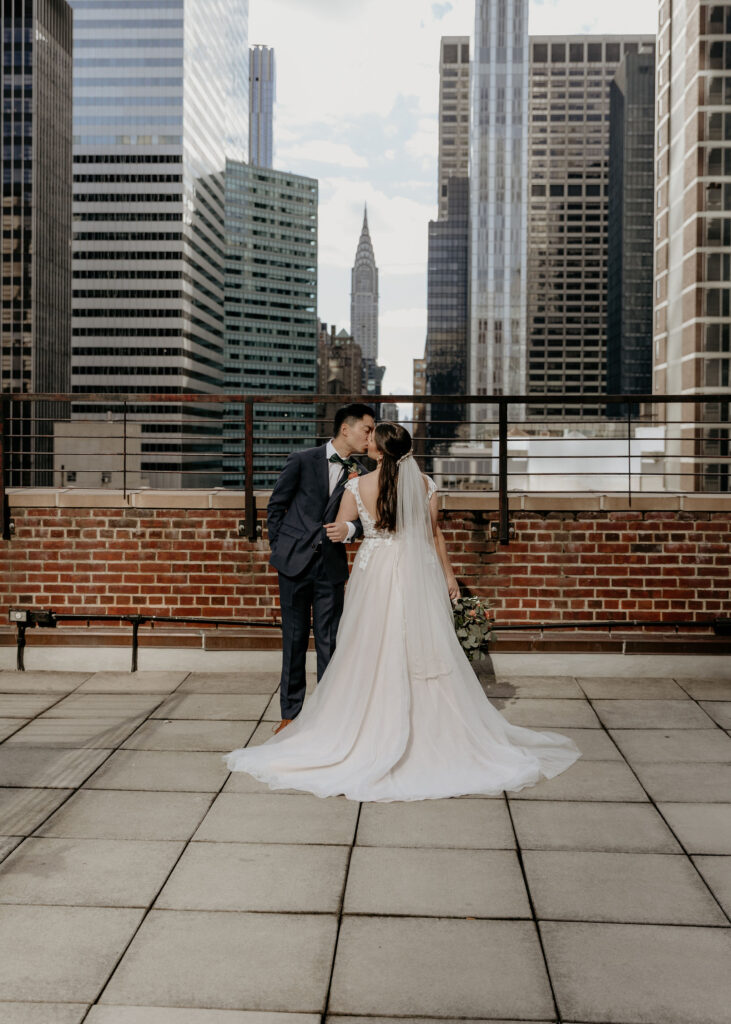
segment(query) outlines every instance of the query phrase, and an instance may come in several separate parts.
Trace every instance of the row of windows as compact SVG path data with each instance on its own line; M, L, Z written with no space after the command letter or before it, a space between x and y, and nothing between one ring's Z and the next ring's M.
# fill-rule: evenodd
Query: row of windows
M119 135L74 135L72 141L75 146L129 145L182 145L182 135L137 135L121 134ZM123 156L116 156L115 162L122 163L131 162L131 158ZM140 158L140 162L153 162L154 158ZM171 162L180 162L180 157L174 158ZM95 158L89 162L95 162Z
M154 174L144 174L115 173L111 174L73 174L73 181L77 183L85 183L98 182L102 183L121 182L127 183L150 182L183 182L182 174L166 174L162 173Z
M182 163L181 155L169 154L123 154L82 154L73 156L74 163L88 163L139 164Z
M179 125L181 121L181 115L163 116L154 114L138 115L95 115L82 116L74 114L74 127L91 125L106 126L122 126L131 125L170 126Z
M127 213L103 211L104 212L82 213L74 213L73 217L74 221L82 222L85 221L108 221L112 222L127 221L171 221L182 222L182 213L172 213L156 212L152 213L142 212Z
M143 77L132 76L119 78L107 77L75 77L73 81L74 95L79 88L125 88L129 87L142 88L152 88L161 87L180 88L183 84L183 79L179 77Z
M148 95L82 96L75 95L73 100L74 108L81 106L112 106L116 107L125 106L182 106L183 99L181 95L164 96L158 95ZM137 84L133 79L127 83L128 86Z
M91 192L87 193L75 193L73 198L75 203L85 203L89 202L128 203L140 202L153 203L182 203L183 199L182 195L178 193L104 193Z
M83 231L74 233L74 241L165 241L181 241L184 235L180 232L105 232ZM143 258L147 259L160 258L170 258L168 254L147 252L141 253L130 253L118 252L116 253L104 253L104 258L122 259L131 258ZM100 253L93 250L74 254L74 259L96 259L100 257Z

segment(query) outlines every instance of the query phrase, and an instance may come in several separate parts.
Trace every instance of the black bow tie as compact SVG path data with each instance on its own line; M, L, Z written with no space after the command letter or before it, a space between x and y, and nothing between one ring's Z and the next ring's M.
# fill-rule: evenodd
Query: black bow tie
M338 454L334 453L329 458L329 462L334 463L340 463L349 472L357 471L357 463L352 458L344 459Z

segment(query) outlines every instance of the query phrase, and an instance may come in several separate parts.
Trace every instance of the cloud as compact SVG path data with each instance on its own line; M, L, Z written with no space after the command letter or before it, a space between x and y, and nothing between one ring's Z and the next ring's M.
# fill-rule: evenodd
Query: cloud
M311 140L306 142L290 143L277 149L277 163L293 169L303 162L314 162L320 164L336 165L349 168L362 168L368 165L367 159L358 154L347 144L328 141Z
M443 3L433 3L431 8L434 19L440 20L453 9L453 5L447 1Z

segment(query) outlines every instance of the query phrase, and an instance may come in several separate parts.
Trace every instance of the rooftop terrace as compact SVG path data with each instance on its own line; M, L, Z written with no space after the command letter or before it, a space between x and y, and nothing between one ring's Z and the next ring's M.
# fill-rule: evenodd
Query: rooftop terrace
M496 654L488 692L512 723L558 730L576 739L584 757L564 775L518 794L401 804L366 804L270 791L247 776L227 774L220 755L235 746L266 740L277 717L277 652L229 652L237 670L217 673L189 671L92 672L80 651L74 671L0 671L0 1018L4 1024L302 1024L416 1019L653 1024L727 1024L731 987L731 659L710 655Z

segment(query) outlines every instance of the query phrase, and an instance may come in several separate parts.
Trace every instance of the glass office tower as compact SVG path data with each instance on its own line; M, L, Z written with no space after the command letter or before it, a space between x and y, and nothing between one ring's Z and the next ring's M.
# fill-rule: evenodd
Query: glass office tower
M609 394L650 394L652 389L653 231L655 58L653 51L639 53L627 53L619 67L610 88L610 124L608 210L607 364L606 389ZM607 415L618 416L626 414L626 405L607 406Z
M0 335L0 393L63 392L70 391L70 333L71 265L69 242L71 230L71 108L72 10L64 0L2 0L3 48L3 105L1 117L3 144L2 236L3 248L2 329ZM64 416L64 406L46 403L15 405L8 425L9 459L7 482L12 485L51 484L53 420Z
M276 67L274 50L270 47L258 45L250 48L249 93L250 112L249 135L249 164L271 169L273 165L274 135L274 110L276 95Z
M80 399L89 392L218 393L224 383L224 176L226 157L244 159L248 149L248 0L134 0L74 0L74 216L73 385L76 415L98 415L98 408ZM221 406L181 404L129 407L127 412L143 421L142 471L153 486L212 486L221 482Z
M229 161L226 170L226 217L227 235L225 340L226 344L225 385L227 392L254 394L290 392L316 392L318 335L317 302L317 230L318 184L315 179ZM288 454L298 447L311 447L315 442L315 406L261 404L255 407L254 464L256 487L272 487ZM224 450L224 485L242 488L244 480L243 406L233 405L227 408Z

